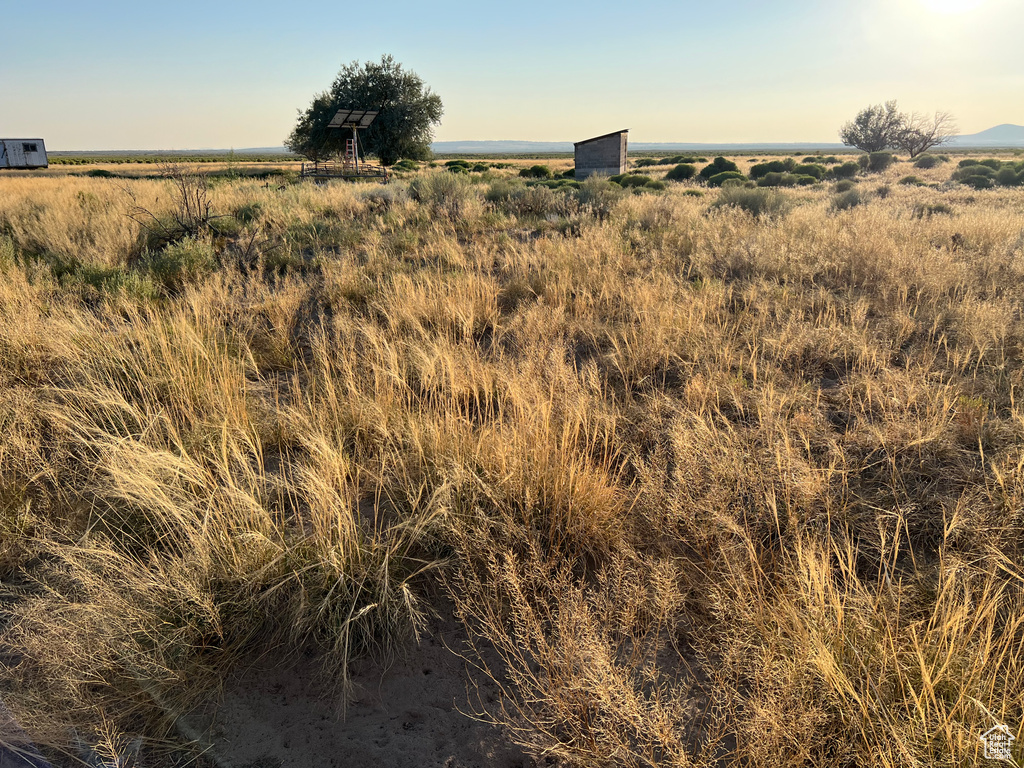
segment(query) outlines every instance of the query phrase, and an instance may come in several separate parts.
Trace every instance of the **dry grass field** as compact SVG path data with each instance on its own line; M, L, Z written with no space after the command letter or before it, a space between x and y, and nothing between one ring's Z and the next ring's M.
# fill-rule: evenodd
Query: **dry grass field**
M714 202L730 192L684 183L636 194L600 181L561 191L519 185L514 168L470 176L423 169L387 186L219 181L0 176L0 696L29 736L59 762L82 745L112 755L143 738L139 765L169 764L205 743L181 718L212 701L246 658L311 659L341 699L352 689L351 664L363 658L386 669L446 618L460 621L473 678L493 682L503 694L477 711L542 766L960 766L982 761L979 734L1000 722L1024 739L1024 320L1024 189L975 190L944 183L955 163L920 172L903 164L860 180L861 204L838 210L832 183L788 189L770 217ZM911 171L937 187L898 185Z

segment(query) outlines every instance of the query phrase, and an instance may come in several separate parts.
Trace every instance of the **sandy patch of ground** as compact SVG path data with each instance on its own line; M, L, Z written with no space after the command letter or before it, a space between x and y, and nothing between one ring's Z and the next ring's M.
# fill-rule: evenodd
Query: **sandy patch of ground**
M313 666L302 662L284 668L255 664L227 683L221 703L203 724L221 762L233 768L343 768L351 765L390 768L531 768L535 763L507 740L498 728L466 715L498 701L499 690L492 681L478 681L479 689L471 686L468 663L453 651L462 648L464 634L454 622L436 622L404 658L385 671L371 662L354 662L351 672L355 690L346 709L331 701L317 683Z

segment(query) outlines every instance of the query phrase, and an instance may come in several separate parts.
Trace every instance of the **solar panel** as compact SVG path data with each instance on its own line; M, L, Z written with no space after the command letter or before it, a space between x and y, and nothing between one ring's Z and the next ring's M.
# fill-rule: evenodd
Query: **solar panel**
M360 128L368 128L377 116L379 111L372 110L341 108L336 114L329 124L329 128L355 127Z

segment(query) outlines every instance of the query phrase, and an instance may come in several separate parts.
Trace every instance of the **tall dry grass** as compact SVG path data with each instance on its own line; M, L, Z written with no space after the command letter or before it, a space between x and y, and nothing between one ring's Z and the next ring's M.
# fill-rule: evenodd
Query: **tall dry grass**
M111 179L0 179L0 575L3 579L4 699L35 739L50 745L160 740L248 655L314 652L343 692L350 657L401 653L445 592L454 598L472 645L498 651L469 657L504 687L501 707L486 712L535 753L579 765L957 765L980 759L979 733L998 721L1020 733L1024 704L1020 656L1022 587L1021 316L1024 227L1020 192L897 187L848 211L834 211L826 188L790 191L791 212L771 220L680 193L625 195L605 210L566 202L547 217L486 203L481 184L420 182L415 189L295 186L280 190L241 180L212 187L213 211L226 217L191 261L174 262L176 280L161 282L160 253L126 214L133 199ZM135 201L162 217L175 205L170 182L130 180ZM919 205L939 202L953 213L919 216Z

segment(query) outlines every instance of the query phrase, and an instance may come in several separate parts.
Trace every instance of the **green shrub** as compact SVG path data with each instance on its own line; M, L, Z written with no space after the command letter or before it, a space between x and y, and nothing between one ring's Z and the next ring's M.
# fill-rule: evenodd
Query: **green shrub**
M960 165L956 171L952 174L951 179L954 181L961 181L967 177L977 176L994 179L996 173L991 167L984 165L971 163L966 165Z
M1002 167L996 174L995 181L1000 185L1010 187L1019 185L1020 181L1020 177L1013 166Z
M96 178L111 178L115 177L115 174L108 170L104 169L93 169L86 172L85 176Z
M643 175L623 174L611 176L609 180L625 188L629 188L642 187L647 185L653 181L651 177Z
M758 164L753 166L750 171L751 178L758 179L770 173L781 173L793 171L796 167L796 163L791 157L784 160L776 160Z
M553 174L551 170L548 166L538 164L526 169L521 170L519 176L527 178L552 178Z
M732 181L737 181L741 182L746 181L746 176L737 171L726 171L714 175L707 179L707 183L713 187L720 187L727 182Z
M914 186L919 186L925 183L924 181L918 177L914 175L908 175L903 177L899 180L899 184L903 185Z
M929 154L922 154L914 162L914 167L921 169L930 169L938 165L943 162L940 156Z
M659 164L658 161L652 158L642 158L637 160L636 160L634 164L636 168L641 168L655 166Z
M978 174L979 175L969 175L963 178L959 179L960 183L967 185L975 189L987 189L995 186L995 181L992 177Z
M790 173L774 172L770 172L757 180L757 185L764 187L791 187L797 185L798 181L796 176Z
M678 164L666 174L665 179L672 181L684 181L693 178L697 173L695 165L690 164Z
M413 160L407 159L402 159L393 165L392 168L399 171L416 171L419 167L419 163Z
M712 208L736 207L746 211L756 217L767 218L780 218L790 211L791 206L787 198L781 193L776 190L756 189L750 189L739 186L730 186L722 189Z
M801 175L795 175L796 183L801 186L810 186L814 184L818 183L818 179L812 176L799 174Z
M460 168L467 169L471 167L469 162L465 160L460 159L456 159L445 162L445 166L450 169L453 168Z
M894 154L887 152L872 152L867 155L867 171L871 173L877 173L882 172L889 168L895 161Z
M854 188L856 184L852 180L848 179L841 179L835 186L835 191L838 193L846 192Z
M485 163L476 163L471 169L472 172L482 173L487 171L490 167Z
M451 173L460 174L465 174L469 172L469 170L467 167L458 165L447 166L446 170Z
M830 208L835 211L839 211L848 210L857 206L863 202L859 189L854 188L838 194L833 197Z
M707 162L707 158L690 155L676 155L674 156L660 159L657 164L662 165L690 164Z
M887 185L881 185L875 189L875 193L877 196L883 199L887 198L891 191L891 188Z
M683 191L682 195L686 196L699 197L704 197L704 192L698 189L694 189L690 188Z
M571 168L561 173L563 174L559 174L564 178L574 178L576 173L575 168Z
M699 174L702 179L709 180L714 176L720 175L724 173L739 173L739 168L735 163L722 157L716 157L713 162L703 168Z
M796 166L792 172L797 175L812 176L817 180L821 180L825 176L826 170L823 166L815 164L802 164Z
M212 272L218 266L212 243L207 239L187 237L176 242L169 244L160 250L145 257L142 261L143 268L150 273L155 281L169 291L176 291L184 285Z
M833 174L836 179L850 179L854 177L860 172L861 168L860 163L853 161L848 161L833 169Z

